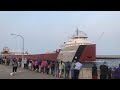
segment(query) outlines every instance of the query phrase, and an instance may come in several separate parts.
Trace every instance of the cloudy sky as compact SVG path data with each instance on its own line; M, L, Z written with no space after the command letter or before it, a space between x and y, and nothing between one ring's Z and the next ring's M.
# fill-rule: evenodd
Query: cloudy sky
M59 46L63 44L63 42L67 41L70 36L74 33L77 28L82 31L83 31L88 35L89 39L95 43L96 43L96 51L97 55L120 55L120 40L119 42L120 36L120 12L118 11L28 11L0 11L0 51L2 51L3 47L6 46L10 48L10 50L15 51L21 51L22 47L22 40L20 37L9 35L12 34L18 34L23 36L25 40L25 51L27 51L30 53L44 53L49 51L53 51L61 47Z

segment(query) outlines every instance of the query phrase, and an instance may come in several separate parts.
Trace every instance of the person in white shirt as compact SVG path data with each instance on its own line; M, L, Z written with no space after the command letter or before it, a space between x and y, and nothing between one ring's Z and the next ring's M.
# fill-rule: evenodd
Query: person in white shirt
M77 61L75 64L74 73L74 79L78 79L79 73L82 66L83 65L79 62L81 61Z
M32 61L29 61L29 69L32 70Z
M64 72L64 68L65 66L62 60L59 64L59 77L63 77Z

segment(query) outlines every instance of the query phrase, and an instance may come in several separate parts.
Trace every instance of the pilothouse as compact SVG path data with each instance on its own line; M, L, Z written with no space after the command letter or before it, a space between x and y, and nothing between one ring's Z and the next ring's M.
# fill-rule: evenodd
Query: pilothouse
M69 41L64 44L64 47L74 46L79 45L88 45L92 44L92 42L88 40L87 34L82 31L79 31L77 28L76 33L76 34L71 37Z

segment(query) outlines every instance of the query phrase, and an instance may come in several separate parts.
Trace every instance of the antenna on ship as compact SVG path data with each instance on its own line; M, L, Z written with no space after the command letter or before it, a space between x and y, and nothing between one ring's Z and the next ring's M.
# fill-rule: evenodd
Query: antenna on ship
M103 37L104 33L103 31L97 41L95 41L96 43Z
M79 33L78 27L76 31L77 37L78 35L78 31Z
M100 40L102 37L104 33L104 31L99 38L98 40Z

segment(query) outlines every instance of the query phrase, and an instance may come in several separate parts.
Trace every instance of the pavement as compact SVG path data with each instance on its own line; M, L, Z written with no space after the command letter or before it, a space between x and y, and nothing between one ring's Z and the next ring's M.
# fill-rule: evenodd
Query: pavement
M10 74L12 71L12 66L7 66L0 64L0 79L60 79L60 78L53 76L49 74L41 73L29 70L20 68L18 68L17 72L14 76L10 76Z

